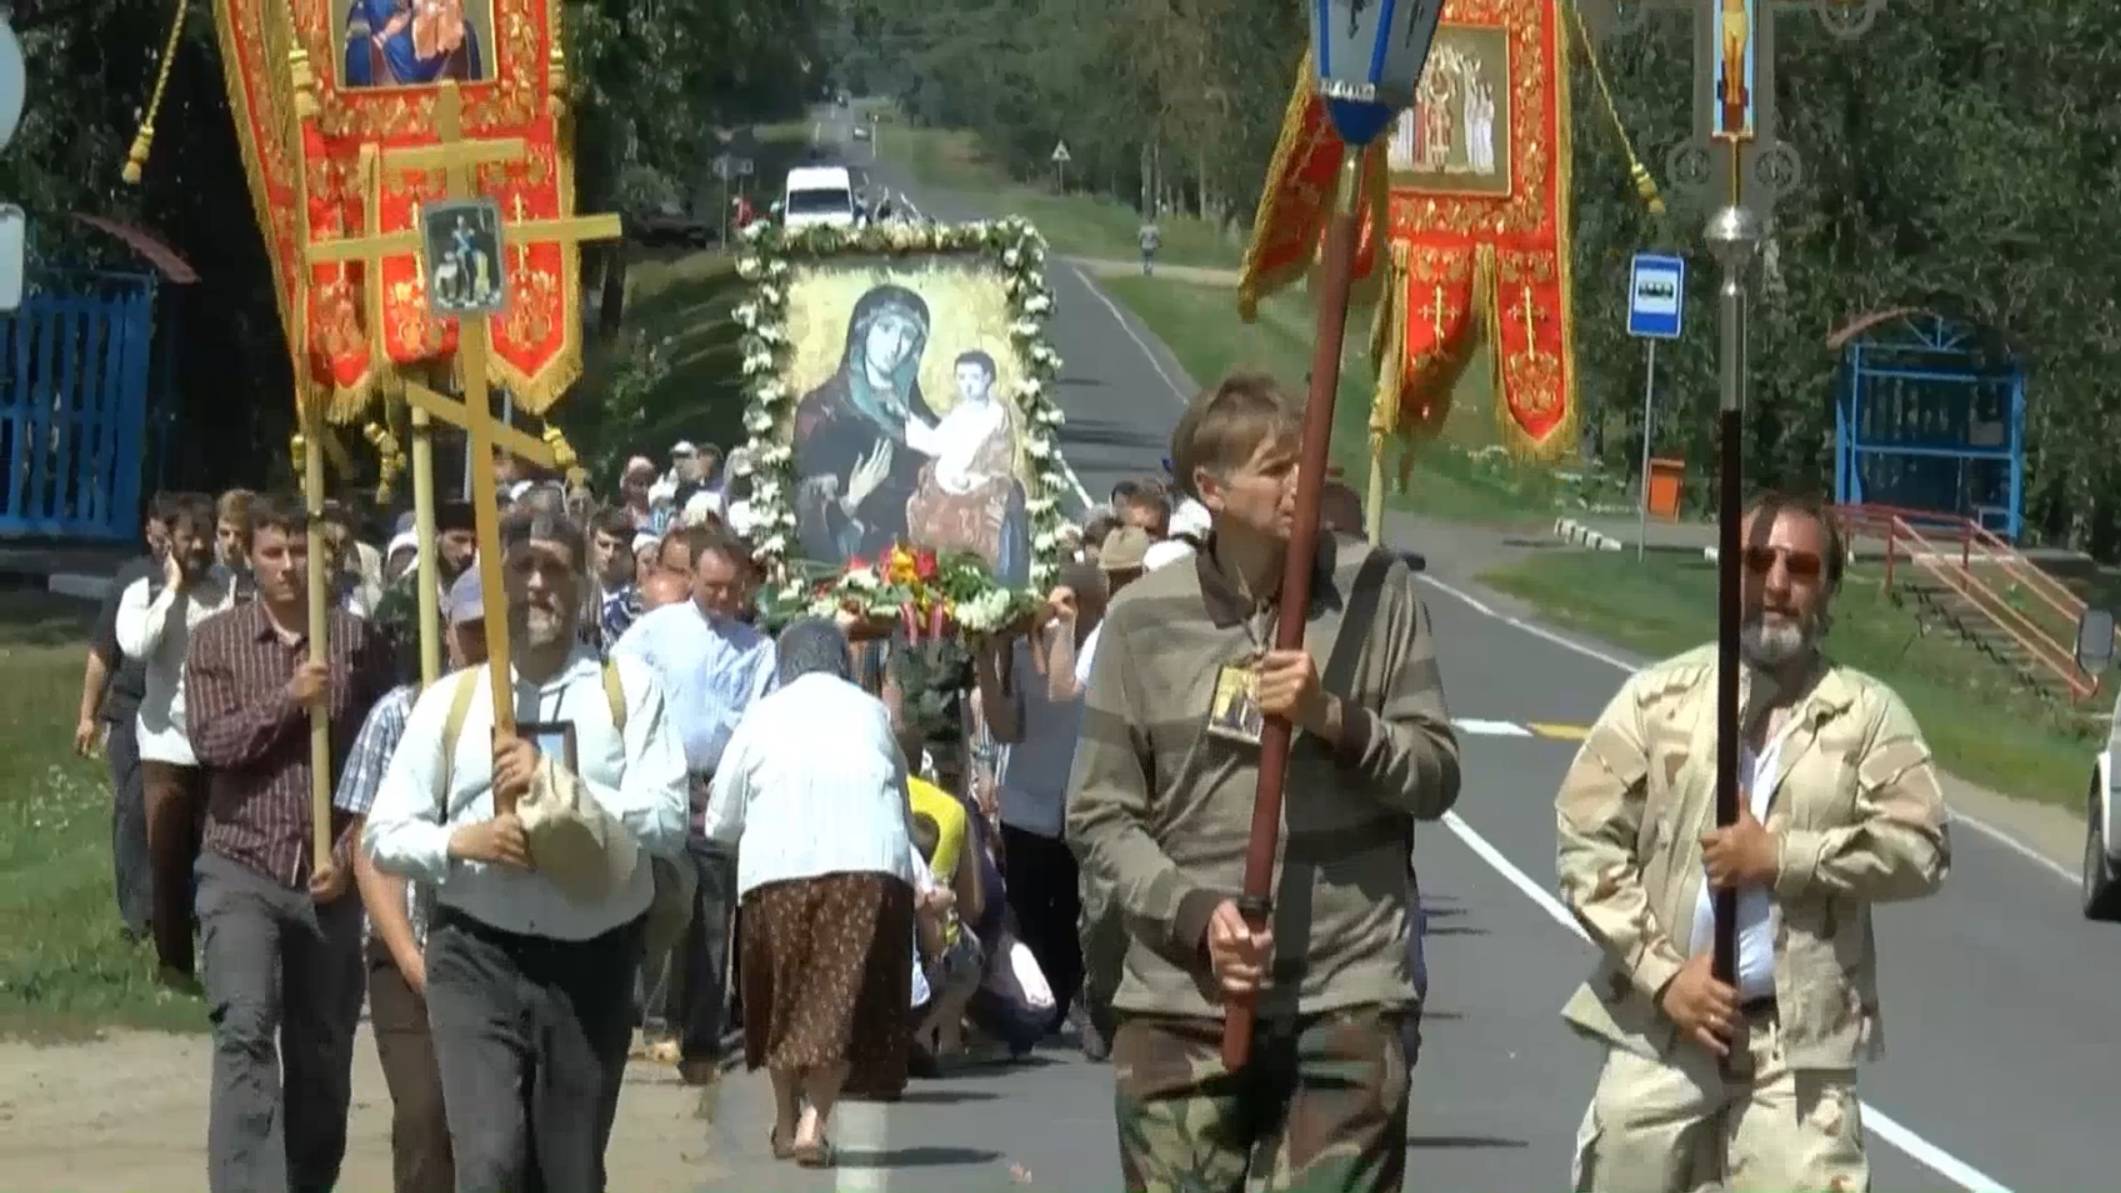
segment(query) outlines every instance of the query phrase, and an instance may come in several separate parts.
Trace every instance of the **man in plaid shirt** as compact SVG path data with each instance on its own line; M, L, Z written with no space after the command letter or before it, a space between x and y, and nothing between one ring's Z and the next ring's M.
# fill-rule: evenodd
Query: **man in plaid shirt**
M424 951L434 892L425 885L377 871L365 850L355 853L355 876L369 920L368 959L370 1008L379 1057L394 1104L392 1140L395 1193L449 1193L454 1187L454 1168L439 1071L428 1024ZM342 812L367 816L420 692L420 684L406 681L375 704L352 748L334 803ZM445 609L448 625L446 640L453 670L486 662L483 598L479 572L474 567L461 573L450 590Z

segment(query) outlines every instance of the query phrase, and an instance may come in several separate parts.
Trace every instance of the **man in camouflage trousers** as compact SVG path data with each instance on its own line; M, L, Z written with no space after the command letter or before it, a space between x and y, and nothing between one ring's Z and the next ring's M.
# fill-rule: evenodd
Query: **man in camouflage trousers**
M1825 659L1819 648L1846 557L1836 525L1817 502L1773 496L1756 501L1744 521L1741 819L1729 829L1715 828L1717 652L1712 644L1633 676L1595 724L1557 794L1560 892L1605 956L1563 1013L1573 1027L1606 1045L1605 1065L1579 1136L1573 1187L1610 1193L1698 1189L1858 1192L1869 1187L1854 1068L1881 1050L1871 904L1933 894L1948 869L1947 815L1928 749L1910 712L1885 684ZM1737 890L1736 986L1714 978L1712 890Z
M1069 791L1068 842L1127 930L1111 1052L1123 1179L1131 1193L1388 1192L1402 1187L1410 1073L1400 1027L1416 1000L1408 959L1411 821L1441 817L1459 793L1459 764L1425 611L1405 563L1356 539L1322 535L1305 622L1307 650L1272 651L1279 584L1293 520L1297 436L1289 402L1264 378L1234 377L1192 404L1172 437L1175 471L1212 514L1212 537L1194 559L1145 574L1112 604L1094 657ZM1297 728L1286 779L1285 825L1270 926L1253 931L1237 909L1260 755L1256 728L1263 716L1286 716ZM1247 1067L1231 1073L1219 1057L1226 998L1256 993L1259 1019ZM1256 710L1231 702L1235 691L1249 691Z

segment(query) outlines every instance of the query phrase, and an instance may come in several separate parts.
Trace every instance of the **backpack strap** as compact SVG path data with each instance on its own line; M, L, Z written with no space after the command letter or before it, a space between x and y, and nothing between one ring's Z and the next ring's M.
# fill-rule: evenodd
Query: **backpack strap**
M450 786L454 752L462 731L479 678L488 670L488 664L465 670L452 677L454 686L443 730L443 771L445 798ZM615 732L623 734L627 718L624 690L615 660L606 660L603 666L602 680Z
M442 743L443 783L445 805L451 787L454 752L462 731L476 687L477 681L487 669L483 666L468 668L453 677L455 683L444 725Z
M603 665L603 686L607 699L615 733L623 735L627 717L625 695L616 659L607 659Z

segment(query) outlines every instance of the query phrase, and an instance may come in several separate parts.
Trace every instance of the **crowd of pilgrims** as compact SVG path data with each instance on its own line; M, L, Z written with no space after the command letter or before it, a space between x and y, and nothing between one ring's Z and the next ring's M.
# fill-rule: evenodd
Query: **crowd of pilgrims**
M88 653L75 747L109 761L118 910L129 933L152 941L161 982L202 999L216 1038L208 1149L214 1188L330 1188L344 1153L355 1028L365 1002L394 1106L393 1157L399 1193L457 1188L602 1187L602 1157L627 1059L673 1065L686 1083L709 1085L736 1055L771 1074L777 1106L773 1154L809 1166L832 1162L826 1126L841 1096L883 1098L970 1060L1024 1055L1046 1043L1105 1057L1118 956L1097 947L1117 930L1085 903L1063 831L1065 793L1102 611L1121 587L1202 548L1209 515L1156 477L1120 483L1070 540L1059 580L1028 627L969 644L975 684L938 701L922 652L847 638L853 620L801 620L772 635L760 627L742 462L680 441L662 471L645 456L628 461L608 505L501 459L506 593L483 592L469 507L443 504L433 542L448 675L423 693L419 683L419 540L406 513L386 538L353 510L327 503L321 528L331 586L330 664L307 663L306 520L298 504L244 491L154 497L142 556L119 570ZM498 736L482 670L486 618L510 616L518 728L525 736L564 723L564 739ZM307 709L332 717L333 863L312 865ZM1355 494L1334 484L1325 517L1356 532ZM571 754L565 769L544 765L537 747Z

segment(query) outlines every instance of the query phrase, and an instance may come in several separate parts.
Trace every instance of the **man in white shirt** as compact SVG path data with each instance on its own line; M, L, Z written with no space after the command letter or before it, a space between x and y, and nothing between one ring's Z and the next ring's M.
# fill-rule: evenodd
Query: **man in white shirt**
M500 1193L528 1188L599 1190L631 1032L631 997L654 888L649 856L677 857L683 846L686 806L684 758L659 684L649 668L630 658L604 665L575 639L585 575L584 536L568 518L538 511L504 525L506 608L515 653L512 688L518 729L537 723L547 743L565 733L572 758L548 757L526 737L495 735L489 678L477 668L433 687L417 702L369 817L365 846L378 869L437 887L425 958L428 1003L460 1192ZM614 857L633 844L640 851L621 878L615 865L586 891L542 856L543 842L514 811L521 799L545 803L574 784L582 802L566 820L601 820Z
M698 879L691 924L667 974L658 968L663 958L649 958L648 1019L664 1013L680 1036L675 1059L684 1080L698 1085L712 1080L721 1059L729 950L737 899L735 850L710 840L699 828L710 783L732 734L748 709L775 685L776 655L774 642L738 618L749 598L751 561L745 545L721 529L701 526L677 533L691 566L692 599L657 609L636 622L613 649L649 664L663 684L692 781L691 796L695 826L686 847Z
M193 988L193 874L206 814L206 775L197 762L188 734L184 695L184 671L192 627L232 605L232 585L214 576L215 510L209 497L183 493L172 500L167 523L170 545L159 574L134 581L122 594L115 621L116 638L122 654L145 662L145 692L135 722L142 769L154 904L152 922L162 982L180 988Z

